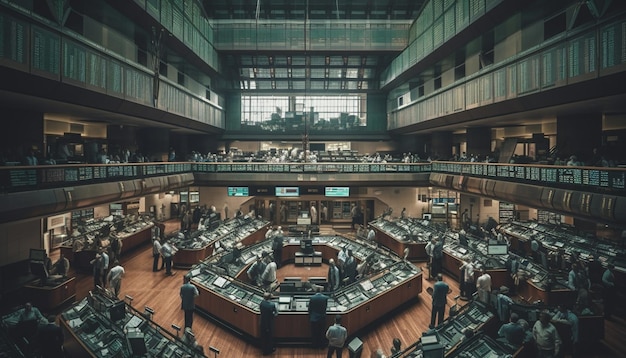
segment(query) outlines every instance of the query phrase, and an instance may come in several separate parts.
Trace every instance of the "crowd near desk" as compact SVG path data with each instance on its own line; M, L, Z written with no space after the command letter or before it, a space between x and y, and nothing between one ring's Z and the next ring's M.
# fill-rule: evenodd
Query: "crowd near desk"
M76 294L76 280L74 276L70 278L64 278L53 281L49 280L43 285L38 280L23 287L24 297L35 306L45 311L51 311L59 307L68 302L75 300Z
M188 268L212 255L216 248L237 246L237 244L248 245L263 240L268 226L270 222L264 220L247 216L242 216L231 219L211 228L195 231L188 235L181 233L176 233L167 240L178 249L173 258L173 265L176 267Z
M371 274L334 292L328 301L327 314L327 325L331 325L334 314L342 315L342 325L355 334L372 322L407 302L415 299L422 290L422 273L417 267L384 250L377 249L366 244L338 236L321 236L313 239L314 250L321 253L325 262L336 257L338 251L345 247L352 250L356 259L362 261L369 257L373 259L375 268ZM261 251L271 252L272 240L266 240L242 249L240 259L233 264L221 265L219 255L212 257L193 267L190 273L193 282L201 292L196 302L196 307L230 328L252 338L260 338L259 325L260 313L259 308L263 295L262 290L235 278L244 275L246 270ZM279 306L279 314L276 320L275 336L278 341L308 342L311 334L308 322L308 302L312 292L304 292L285 295L277 292L281 298L273 298ZM292 260L300 246L298 238L287 237L283 253L284 261Z
M574 228L564 225L556 225L542 224L535 222L523 222L513 221L499 226L498 230L508 237L513 247L523 255L531 253L530 242L535 239L540 243L542 252L546 253L549 258L554 258L559 260L549 260L548 264L555 269L567 269L567 263L578 259L586 262L592 281L600 281L603 269L609 264L616 266L614 271L616 286L626 287L626 250L621 241L613 241L584 234L577 233Z
M427 259L427 255L425 249L426 244L429 242L431 236L436 234L436 230L426 221L413 218L385 218L381 217L369 223L374 229L376 236L375 238L378 243L388 248L394 252L399 256L403 257L405 248L409 248L408 259L418 261Z
M90 269L91 265L90 261L94 258L96 253L100 246L108 247L110 244L110 234L115 236L122 242L121 255L151 240L151 229L154 224L149 216L129 216L123 219L107 218L98 220L94 220L76 229L80 234L74 235L60 244L60 252L69 260L75 269ZM112 226L116 231L109 232Z
M69 357L93 357L95 358L145 356L156 357L205 357L204 355L179 339L122 301L98 293L94 293L63 312L59 321L66 337L64 348Z

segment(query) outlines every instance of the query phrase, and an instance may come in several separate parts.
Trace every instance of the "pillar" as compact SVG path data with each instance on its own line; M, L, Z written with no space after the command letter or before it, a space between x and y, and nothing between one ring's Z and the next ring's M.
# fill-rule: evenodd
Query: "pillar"
M453 136L452 132L446 131L448 132L436 132L432 133L431 138L431 147L432 157L441 160L449 160L452 156L452 150Z
M600 149L602 142L602 113L591 113L587 114L580 114L557 116L557 144L558 156L562 159L568 158L572 155L576 155L579 161L590 162L593 152L593 148Z
M166 128L143 128L138 130L137 137L138 150L139 152L153 161L167 161L170 145L170 131Z
M107 125L107 136L108 152L111 156L117 154L122 158L121 152L127 149L131 152L135 152L137 149L137 134L138 128L133 126L123 125Z
M27 154L33 149L37 157L41 163L47 154L44 144L44 119L43 113L39 112L21 110L6 109L2 109L3 122L5 123L5 128L0 135L1 142L0 147L0 152L7 162L24 162Z
M490 154L491 152L491 128L487 127L472 127L467 129L466 133L467 149L467 156L469 157L472 155L478 155L481 159Z

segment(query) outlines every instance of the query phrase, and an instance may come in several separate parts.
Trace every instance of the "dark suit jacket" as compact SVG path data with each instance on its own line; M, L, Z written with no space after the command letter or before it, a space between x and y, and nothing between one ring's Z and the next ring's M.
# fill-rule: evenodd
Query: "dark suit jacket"
M446 297L448 293L449 289L449 285L442 281L439 281L434 284L433 288L433 292L432 299L433 297L432 305L436 307L440 307L445 306L446 302Z
M318 292L310 298L308 309L309 313L309 318L310 322L317 322L321 321L325 319L328 297Z

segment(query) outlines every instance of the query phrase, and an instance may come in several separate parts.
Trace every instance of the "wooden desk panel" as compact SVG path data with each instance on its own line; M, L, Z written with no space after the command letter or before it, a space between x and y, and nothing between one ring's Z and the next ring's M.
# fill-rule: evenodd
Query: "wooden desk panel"
M380 244L388 248L402 258L404 255L404 250L407 246L409 249L409 254L408 259L411 260L422 261L427 259L427 255L425 249L426 243L412 242L404 242L400 241L375 227L374 228L376 235L375 240Z
M74 276L55 286L38 286L37 284L27 285L23 286L24 294L33 305L45 311L51 311L61 306L67 302L75 300L76 294L76 280Z
M212 244L200 249L182 249L176 252L173 258L173 265L176 267L184 267L188 268L200 262L213 253L213 248L214 244Z
M338 314L342 315L342 325L352 332L356 332L392 311L397 307L417 297L422 292L422 273L419 274L407 281L347 311L339 313L328 311L326 316L327 326L332 324L334 315ZM254 338L260 338L260 313L254 312L237 302L221 296L202 286L197 286L200 292L196 302L197 307L236 329ZM307 312L279 312L275 325L275 339L289 341L308 339L310 335L310 329Z

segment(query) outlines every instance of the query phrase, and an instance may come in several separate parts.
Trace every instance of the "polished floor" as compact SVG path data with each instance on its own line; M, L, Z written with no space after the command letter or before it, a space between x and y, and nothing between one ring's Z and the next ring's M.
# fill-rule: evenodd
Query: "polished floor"
M122 285L120 297L127 295L133 298L132 305L142 311L146 305L155 310L154 321L166 329L171 330L171 324L183 326L183 313L180 309L179 289L186 271L179 271L175 276L165 276L164 271L152 272L152 261L151 246L147 244L122 256L122 264L126 272ZM392 340L396 337L400 339L404 348L416 341L427 328L430 319L431 301L430 297L426 292L426 288L432 286L432 282L424 280L423 285L424 290L414 302L375 323L369 328L358 333L358 337L364 342L363 357L370 357L372 351L380 349L389 355ZM220 357L255 357L261 355L259 347L247 341L234 332L214 323L200 314L195 314L193 330L199 342L204 346L207 353L209 345L220 350ZM617 318L612 321L607 321L605 339L590 352L586 353L585 357L613 357L626 356L626 324L623 318ZM274 357L318 357L325 356L326 351L298 346L278 347ZM292 265L285 265L278 273L278 277L291 276L325 276L326 272L325 268L297 268ZM88 272L77 272L77 299L84 298L93 286L93 279ZM453 305L453 299L459 292L458 282L446 277L446 281L450 284L452 291L448 296L448 303ZM176 229L176 222L168 222L164 231L168 232ZM347 237L355 235L348 231L337 232ZM322 230L332 232L330 227ZM352 338L354 332L348 332ZM344 352L345 358L349 354ZM424 263L415 263L419 266Z

